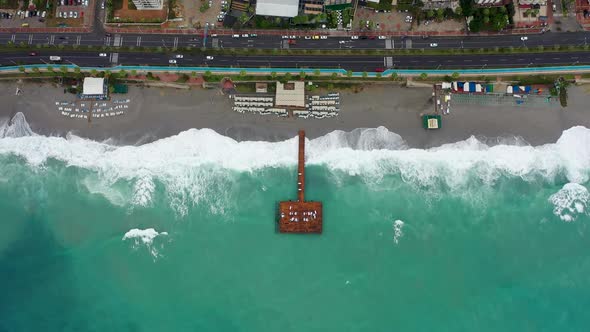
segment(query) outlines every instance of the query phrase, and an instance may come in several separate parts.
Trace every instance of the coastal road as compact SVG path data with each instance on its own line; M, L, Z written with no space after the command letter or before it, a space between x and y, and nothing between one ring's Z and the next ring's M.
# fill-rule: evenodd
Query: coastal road
M209 36L204 40L202 35L162 35L140 34L115 34L108 36L98 30L88 34L79 34L65 33L61 34L33 33L0 33L0 44L12 43L30 45L35 48L45 44L53 45L106 46L160 47L165 50L183 47L232 48L280 49L284 48L299 49L423 49L429 49L431 43L436 43L439 49L465 49L504 47L518 47L525 46L533 49L541 46L548 48L571 45L581 46L586 45L590 42L590 32L582 32L560 33L548 32L543 34L529 35L527 40L522 41L518 35L488 36L429 37L425 39L421 37L378 39L352 39L348 37L329 37L325 39L313 39L297 38L295 44L288 45L287 40L279 36L262 35L254 38L241 35L238 39L228 35L215 37Z
M73 51L41 50L37 56L30 56L28 51L0 52L0 65L4 66L30 64L37 64L50 63L49 56L58 54L63 60L62 64L72 64L80 66L88 66L109 67L115 65L151 65L170 66L172 71L177 66L195 66L257 68L265 67L282 68L339 68L356 71L374 71L378 68L411 69L433 69L490 68L529 67L555 65L575 65L590 64L590 52L537 53L522 54L474 55L426 55L417 57L412 55L391 57L390 63L384 56L361 56L357 55L345 56L303 56L299 55L287 56L260 56L252 55L246 56L214 55L213 60L206 60L205 55L184 54L180 60L175 58L176 53L156 53L134 52L106 53L106 57L100 57L98 52L80 51ZM170 59L176 59L177 64L169 64Z

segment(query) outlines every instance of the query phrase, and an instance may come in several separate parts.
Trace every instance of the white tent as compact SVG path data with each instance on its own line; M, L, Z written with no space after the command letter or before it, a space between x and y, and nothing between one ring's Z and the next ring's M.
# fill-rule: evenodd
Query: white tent
M83 86L83 90L82 94L85 95L100 95L104 94L104 78L99 78L87 77L84 79Z

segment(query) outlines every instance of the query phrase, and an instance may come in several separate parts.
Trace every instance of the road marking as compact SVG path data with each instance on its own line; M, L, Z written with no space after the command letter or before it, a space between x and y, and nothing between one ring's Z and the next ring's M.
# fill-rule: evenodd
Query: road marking
M122 38L120 34L116 34L114 37L113 44L114 47L120 47L122 43Z
M138 48L141 44L141 36L138 36L137 39L136 46L138 46Z
M80 35L78 35L77 38L76 44L79 45L81 44L81 40L82 36Z
M392 40L390 39L386 39L385 42L385 49L390 49L394 48L392 46Z
M30 46L33 42L33 34L29 34L28 43Z
M16 36L14 33L11 37L11 42L14 43L16 38Z
M389 56L388 57L384 57L384 66L387 68L391 68L393 65L393 57Z
M174 40L173 45L173 49L177 49L178 43L178 37L175 37Z
M50 38L49 44L52 45L56 44L55 43L55 35L51 35Z
M111 63L116 64L118 63L118 58L119 54L117 53L111 53L111 58L110 56Z
M412 47L412 40L410 39L406 39L405 42L405 48L407 49L411 49Z
M105 46L110 46L111 37L106 37L105 40Z

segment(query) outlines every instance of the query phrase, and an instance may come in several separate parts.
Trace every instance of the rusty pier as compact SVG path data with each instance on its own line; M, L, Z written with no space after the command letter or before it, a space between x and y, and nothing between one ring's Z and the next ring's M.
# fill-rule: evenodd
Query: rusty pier
M297 181L297 201L283 201L279 203L279 232L284 233L322 233L322 203L315 201L305 201L305 132L301 129L299 133L298 172Z

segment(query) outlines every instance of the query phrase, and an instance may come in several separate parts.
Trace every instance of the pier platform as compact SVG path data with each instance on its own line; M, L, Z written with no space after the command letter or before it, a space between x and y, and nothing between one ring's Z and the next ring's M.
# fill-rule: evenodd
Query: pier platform
M298 174L297 189L298 201L283 201L279 203L279 232L284 233L321 233L323 225L322 220L323 216L322 211L322 203L315 201L305 201L305 132L301 130L299 134Z

